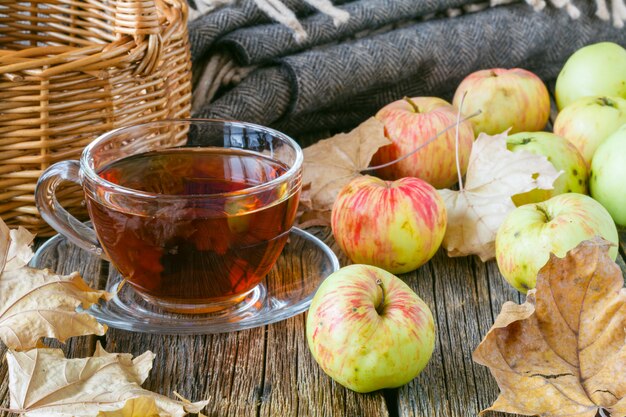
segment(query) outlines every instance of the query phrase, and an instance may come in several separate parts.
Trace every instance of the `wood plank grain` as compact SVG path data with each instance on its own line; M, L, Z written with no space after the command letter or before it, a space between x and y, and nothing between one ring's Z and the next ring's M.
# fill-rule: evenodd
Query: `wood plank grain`
M88 284L94 286L100 281L103 270L101 261L73 245L66 243L61 243L52 251L48 252L48 256L41 259L41 265L61 274L68 274L75 271L79 272ZM92 336L83 336L69 339L66 344L62 344L57 341L48 339L44 341L45 345L56 348L62 348L67 357L80 357L89 356L93 354L95 346L96 337ZM8 382L8 370L6 361L2 360L0 363L0 408L9 408ZM0 358L3 358L6 352L6 347L0 342ZM18 416L16 414L0 411L0 417Z
M142 334L113 329L106 334L107 350L118 352L128 352L138 355L149 349L156 354L153 369L143 386L147 389L172 397L175 391L193 401L206 399L210 401L205 413L209 416L223 416L256 415L261 393L261 382L264 358L265 329L259 328L240 332L217 335L178 336Z
M366 395L359 395L338 385L322 372L310 354L305 337L306 315L302 314L285 321L268 326L267 337L266 364L259 416L362 416L383 417L388 415L384 398L382 392ZM289 260L292 273L306 277L310 272L303 255ZM329 229L318 228L311 231L327 243L339 254ZM345 264L347 260L342 257L341 261Z
M502 281L493 262L485 264L471 257L450 259L441 250L433 260L416 271L402 277L424 300L431 308L436 318L438 336L435 351L429 364L419 377L398 391L398 414L402 416L474 416L493 401L497 392L497 386L486 368L472 362L471 354L492 323L502 304L508 299L518 300L517 293Z

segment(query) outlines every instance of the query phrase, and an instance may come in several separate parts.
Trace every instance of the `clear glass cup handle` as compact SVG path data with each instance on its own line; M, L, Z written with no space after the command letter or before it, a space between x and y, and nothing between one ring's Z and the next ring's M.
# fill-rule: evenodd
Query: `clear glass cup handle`
M58 232L66 237L76 245L102 258L107 258L98 240L94 230L84 224L73 216L63 208L56 197L56 190L63 181L69 181L81 185L81 181L79 173L80 167L79 162L75 160L73 160L59 162L51 166L43 172L38 181L35 192L36 205L43 219Z

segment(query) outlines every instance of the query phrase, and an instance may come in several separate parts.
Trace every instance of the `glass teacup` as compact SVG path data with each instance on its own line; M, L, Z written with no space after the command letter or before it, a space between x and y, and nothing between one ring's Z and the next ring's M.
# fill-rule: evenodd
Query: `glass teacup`
M42 174L36 189L37 204L42 216L50 225L77 245L110 260L135 291L152 304L171 311L184 312L218 311L239 302L259 284L275 263L286 242L295 218L301 186L302 151L296 142L280 132L254 124L214 120L168 120L117 129L101 136L85 149L79 161L63 161L52 166ZM62 208L55 197L55 190L65 179L82 185L93 229L75 219Z

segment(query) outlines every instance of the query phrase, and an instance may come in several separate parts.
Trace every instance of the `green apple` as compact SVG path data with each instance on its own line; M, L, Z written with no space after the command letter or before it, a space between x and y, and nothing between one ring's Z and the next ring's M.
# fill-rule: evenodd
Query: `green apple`
M583 158L575 147L565 139L557 135L547 132L521 132L507 137L507 148L514 152L524 150L539 155L545 156L554 166L557 171L563 171L554 183L554 188L550 190L537 189L521 194L514 195L512 199L516 206L544 201L556 195L570 192L587 194L587 168Z
M404 282L389 272L373 266L355 264L343 268L326 278L314 296L307 316L306 329L307 342L313 356L325 373L340 384L356 392L370 392L378 389L399 387L409 382L421 372L428 362L434 349L435 329L433 317L429 308L417 294Z
M618 96L626 99L626 49L615 43L609 42L602 42L583 47L570 56L563 67L557 78L555 89L556 102L559 110L564 108L577 99L586 96Z
M548 262L551 253L563 258L567 252L583 241L599 236L617 245L608 252L614 261L617 255L618 233L615 225L610 215L602 205L590 197L582 194L568 193L559 195L540 203L521 206L510 212L498 230L495 243L497 264L503 277L515 288L523 293L535 287L538 271Z
M622 228L626 228L626 191L625 187L626 171L626 123L608 138L599 146L594 155L591 166L590 184L591 196L603 205L611 215L616 224Z
M576 100L563 109L558 115L553 126L554 133L567 139L579 150L588 166L590 166L593 155L600 143L626 122L626 100L619 97L603 97L584 97Z

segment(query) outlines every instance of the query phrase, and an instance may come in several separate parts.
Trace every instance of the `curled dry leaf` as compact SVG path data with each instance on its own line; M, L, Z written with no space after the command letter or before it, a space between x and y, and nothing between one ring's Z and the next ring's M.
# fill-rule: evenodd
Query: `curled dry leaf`
M29 262L33 255L30 245L35 237L23 227L16 229L9 229L2 219L0 219L0 274L5 270L12 270L20 268Z
M374 118L370 118L348 133L336 135L304 149L303 176L303 186L311 185L309 194L313 211L330 211L340 190L354 178L361 175L360 171L368 167L374 154L382 147L391 143L385 136L383 124Z
M10 230L10 236L11 240L8 252L7 260L4 271L12 271L23 267L28 264L34 255L30 245L33 241L35 236L21 226L19 228Z
M543 189L552 189L554 181L560 174L546 158L526 151L512 152L507 150L506 143L507 132L492 136L481 133L473 145L466 174L465 184L460 184L460 191L445 189L439 191L446 204L448 219L447 229L442 245L447 251L449 256L464 256L474 254L479 256L484 261L491 259L495 256L495 240L496 232L506 216L515 206L511 199L512 195L523 193L536 188Z
M25 350L34 348L41 337L53 337L63 342L70 337L90 334L103 335L107 328L100 324L89 314L75 311L81 305L85 310L102 298L106 299L111 295L105 292L93 290L85 283L77 272L64 277L45 270L23 267L18 269L6 270L0 275L0 339L12 350Z
M473 354L474 361L489 367L502 392L492 406L482 412L494 411L551 417L595 417L602 409L614 417L626 417L626 290L620 268L608 255L609 242L598 239L581 243L562 259L553 255L538 275L536 289L530 292L524 304L505 303L495 323Z
M199 402L193 403L174 400L141 388L151 369L154 355L149 351L134 359L130 354L107 353L98 343L94 357L75 359L66 359L60 349L35 349L24 352L7 352L7 359L9 370L9 384L11 408L28 417L87 417L100 416L131 417L138 416L181 417L189 413L198 413L208 402ZM141 409L147 414L136 414Z

